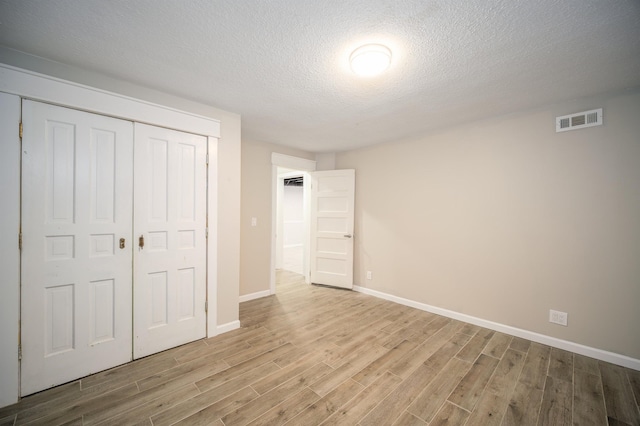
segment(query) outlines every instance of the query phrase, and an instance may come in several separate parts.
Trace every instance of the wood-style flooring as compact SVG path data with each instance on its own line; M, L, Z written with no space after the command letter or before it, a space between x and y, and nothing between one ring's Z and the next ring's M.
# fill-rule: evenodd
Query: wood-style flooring
M22 399L18 404L0 409L0 426L29 424L110 425L284 425L527 425L640 425L640 372L635 371L451 319L407 307L355 292L305 285L298 274L280 272L277 295L240 304L241 328L211 339L201 340L115 368Z

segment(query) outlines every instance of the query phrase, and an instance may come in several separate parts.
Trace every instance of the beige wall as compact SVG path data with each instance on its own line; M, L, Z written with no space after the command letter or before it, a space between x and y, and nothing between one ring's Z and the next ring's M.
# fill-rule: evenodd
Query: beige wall
M269 290L270 286L271 240L272 210L272 169L271 156L272 152L308 159L314 159L313 154L273 144L242 140L242 179L241 224L240 295L246 295ZM251 217L257 218L257 226L251 227Z
M316 167L316 171L331 170L335 170L336 154L335 152L330 152L328 153L319 153L315 155Z
M588 99L450 129L419 138L337 154L337 167L356 169L356 225L355 284L368 288L453 311L640 359L640 112L640 91ZM600 107L604 108L604 126L555 134L554 117ZM549 308L568 312L568 328L548 323ZM367 269L373 272L372 280L365 279Z
M212 118L218 119L221 123L221 136L218 147L218 167L219 171L218 192L218 267L217 324L222 325L238 320L238 303L240 236L240 143L241 139L240 116L208 105L194 102L165 93L101 75L0 47L0 62L10 65L120 94Z

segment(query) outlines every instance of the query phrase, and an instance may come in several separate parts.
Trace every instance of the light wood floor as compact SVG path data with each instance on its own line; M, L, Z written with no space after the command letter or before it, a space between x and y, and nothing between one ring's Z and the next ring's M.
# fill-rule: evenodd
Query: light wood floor
M277 295L240 304L241 329L214 338L198 341L22 399L20 403L0 410L0 426L25 424L200 425L288 424L293 425L566 425L640 425L640 372L635 371L357 293L302 284L300 275L283 272L279 277Z

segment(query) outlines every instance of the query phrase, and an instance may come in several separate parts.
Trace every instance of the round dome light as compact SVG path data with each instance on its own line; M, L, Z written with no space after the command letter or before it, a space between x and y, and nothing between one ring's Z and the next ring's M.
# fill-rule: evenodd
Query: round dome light
M357 74L364 77L371 77L379 74L385 71L389 66L391 62L391 53L390 49L383 45L377 44L368 44L360 47L354 51L350 56L351 69Z

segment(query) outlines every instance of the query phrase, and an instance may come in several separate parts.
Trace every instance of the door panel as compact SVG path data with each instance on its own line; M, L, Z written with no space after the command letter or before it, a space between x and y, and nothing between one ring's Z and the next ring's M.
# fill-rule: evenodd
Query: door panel
M311 199L311 282L345 288L353 288L353 240L354 218L355 184L355 170L334 170L332 171L310 172L312 182Z
M135 271L134 298L134 359L204 337L206 333L206 152L207 142L205 137L135 123L135 198L134 233L138 239L134 254Z
M125 121L30 101L23 101L24 135L22 145L22 225L23 239L22 262L22 337L21 394L25 395L130 361L132 354L132 267L131 263L133 123ZM125 244L120 248L120 238Z

